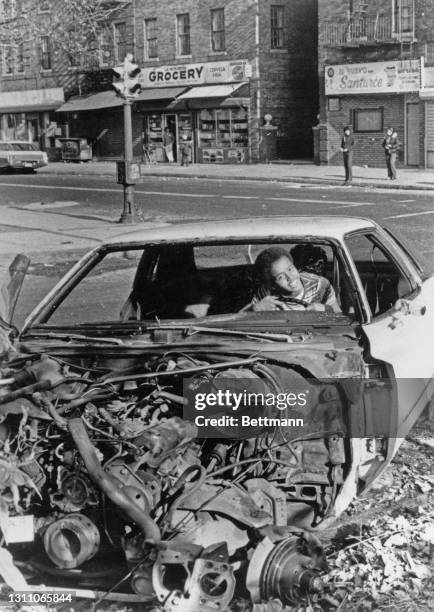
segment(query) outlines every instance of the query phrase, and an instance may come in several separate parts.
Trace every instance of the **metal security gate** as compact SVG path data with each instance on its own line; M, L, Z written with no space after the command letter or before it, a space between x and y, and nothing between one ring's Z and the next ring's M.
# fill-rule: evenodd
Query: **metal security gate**
M425 111L426 149L426 166L429 168L434 168L434 101L426 101Z

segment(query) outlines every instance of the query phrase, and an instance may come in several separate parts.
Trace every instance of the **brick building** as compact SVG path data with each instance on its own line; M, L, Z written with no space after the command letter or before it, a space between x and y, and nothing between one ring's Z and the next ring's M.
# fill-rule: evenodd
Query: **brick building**
M104 68L120 63L126 52L131 52L142 69L141 77L143 89L133 105L133 137L135 154L140 155L143 141L155 161L166 161L162 141L165 128L169 128L175 139L173 148L175 159L179 159L179 143L185 138L191 145L193 161L199 162L234 163L263 160L269 157L289 158L311 157L313 153L312 129L318 113L317 64L317 0L169 0L136 0L126 11L113 20L103 57ZM122 153L122 102L109 91L99 91L87 96L71 97L59 110L71 136L85 136L94 142L94 153L98 158L116 157ZM271 130L266 127L265 115L271 115Z
M434 88L433 72L434 60L434 0L319 0L318 6L319 28L318 50L319 56L318 68L320 95L320 121L318 127L317 156L320 163L341 164L340 142L344 125L352 125L355 141L354 164L359 165L384 166L384 152L381 145L386 127L391 126L397 130L402 143L401 160L404 165L419 167L434 167Z

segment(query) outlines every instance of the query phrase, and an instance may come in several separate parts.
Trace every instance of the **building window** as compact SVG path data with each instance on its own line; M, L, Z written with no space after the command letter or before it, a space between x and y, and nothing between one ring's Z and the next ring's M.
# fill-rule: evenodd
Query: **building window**
M212 51L219 52L225 51L225 17L223 8L211 10L211 45Z
M284 46L284 7L277 5L271 5L271 49L282 49Z
M126 23L117 23L113 25L114 37L113 35L114 43L114 58L115 62L122 62L126 55Z
M50 0L39 0L38 3L38 9L39 13L45 13L50 11Z
M23 43L17 45L16 50L16 56L15 71L18 73L23 73L24 71L24 47Z
M328 100L328 111L340 111L341 109L341 102L340 98L332 97L330 97L326 100Z
M13 49L12 45L3 45L2 50L2 75L7 76L12 75L14 72Z
M105 67L109 65L111 61L112 55L113 43L111 33L109 30L104 30L99 33L98 38L98 63L99 67Z
M414 31L414 0L393 0L393 27L394 33L398 35L403 34L412 34Z
M355 109L353 113L353 124L354 132L383 132L383 107L379 108L367 109Z
M158 47L157 24L157 18L151 18L149 19L145 19L145 59L158 58Z
M190 42L190 17L188 13L184 14L177 15L177 55L181 56L190 55L191 51Z
M51 51L51 44L49 36L42 36L40 39L40 63L42 70L51 70L52 66Z

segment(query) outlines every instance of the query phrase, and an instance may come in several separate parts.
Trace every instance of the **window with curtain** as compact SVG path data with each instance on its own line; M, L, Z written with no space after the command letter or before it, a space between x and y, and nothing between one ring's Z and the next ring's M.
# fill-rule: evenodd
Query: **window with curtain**
M157 18L150 18L145 20L145 59L156 58L158 57L158 45L157 22Z
M190 37L190 17L188 13L177 15L177 55L182 56L191 54Z
M115 23L113 27L114 37L114 58L116 62L121 62L124 60L126 53L126 25L123 21L122 23Z
M414 0L393 0L393 12L394 32L398 34L403 33L412 33L414 30Z
M211 45L212 51L225 51L225 21L224 8L219 8L211 10Z
M52 67L51 46L51 42L49 36L42 36L40 39L40 65L43 70L50 70Z

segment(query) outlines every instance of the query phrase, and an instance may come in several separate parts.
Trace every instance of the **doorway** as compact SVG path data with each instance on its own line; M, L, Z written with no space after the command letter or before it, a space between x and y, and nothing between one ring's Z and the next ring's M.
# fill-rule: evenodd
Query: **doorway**
M407 145L407 158L406 163L410 166L419 166L419 103L412 102L406 104L406 123Z

